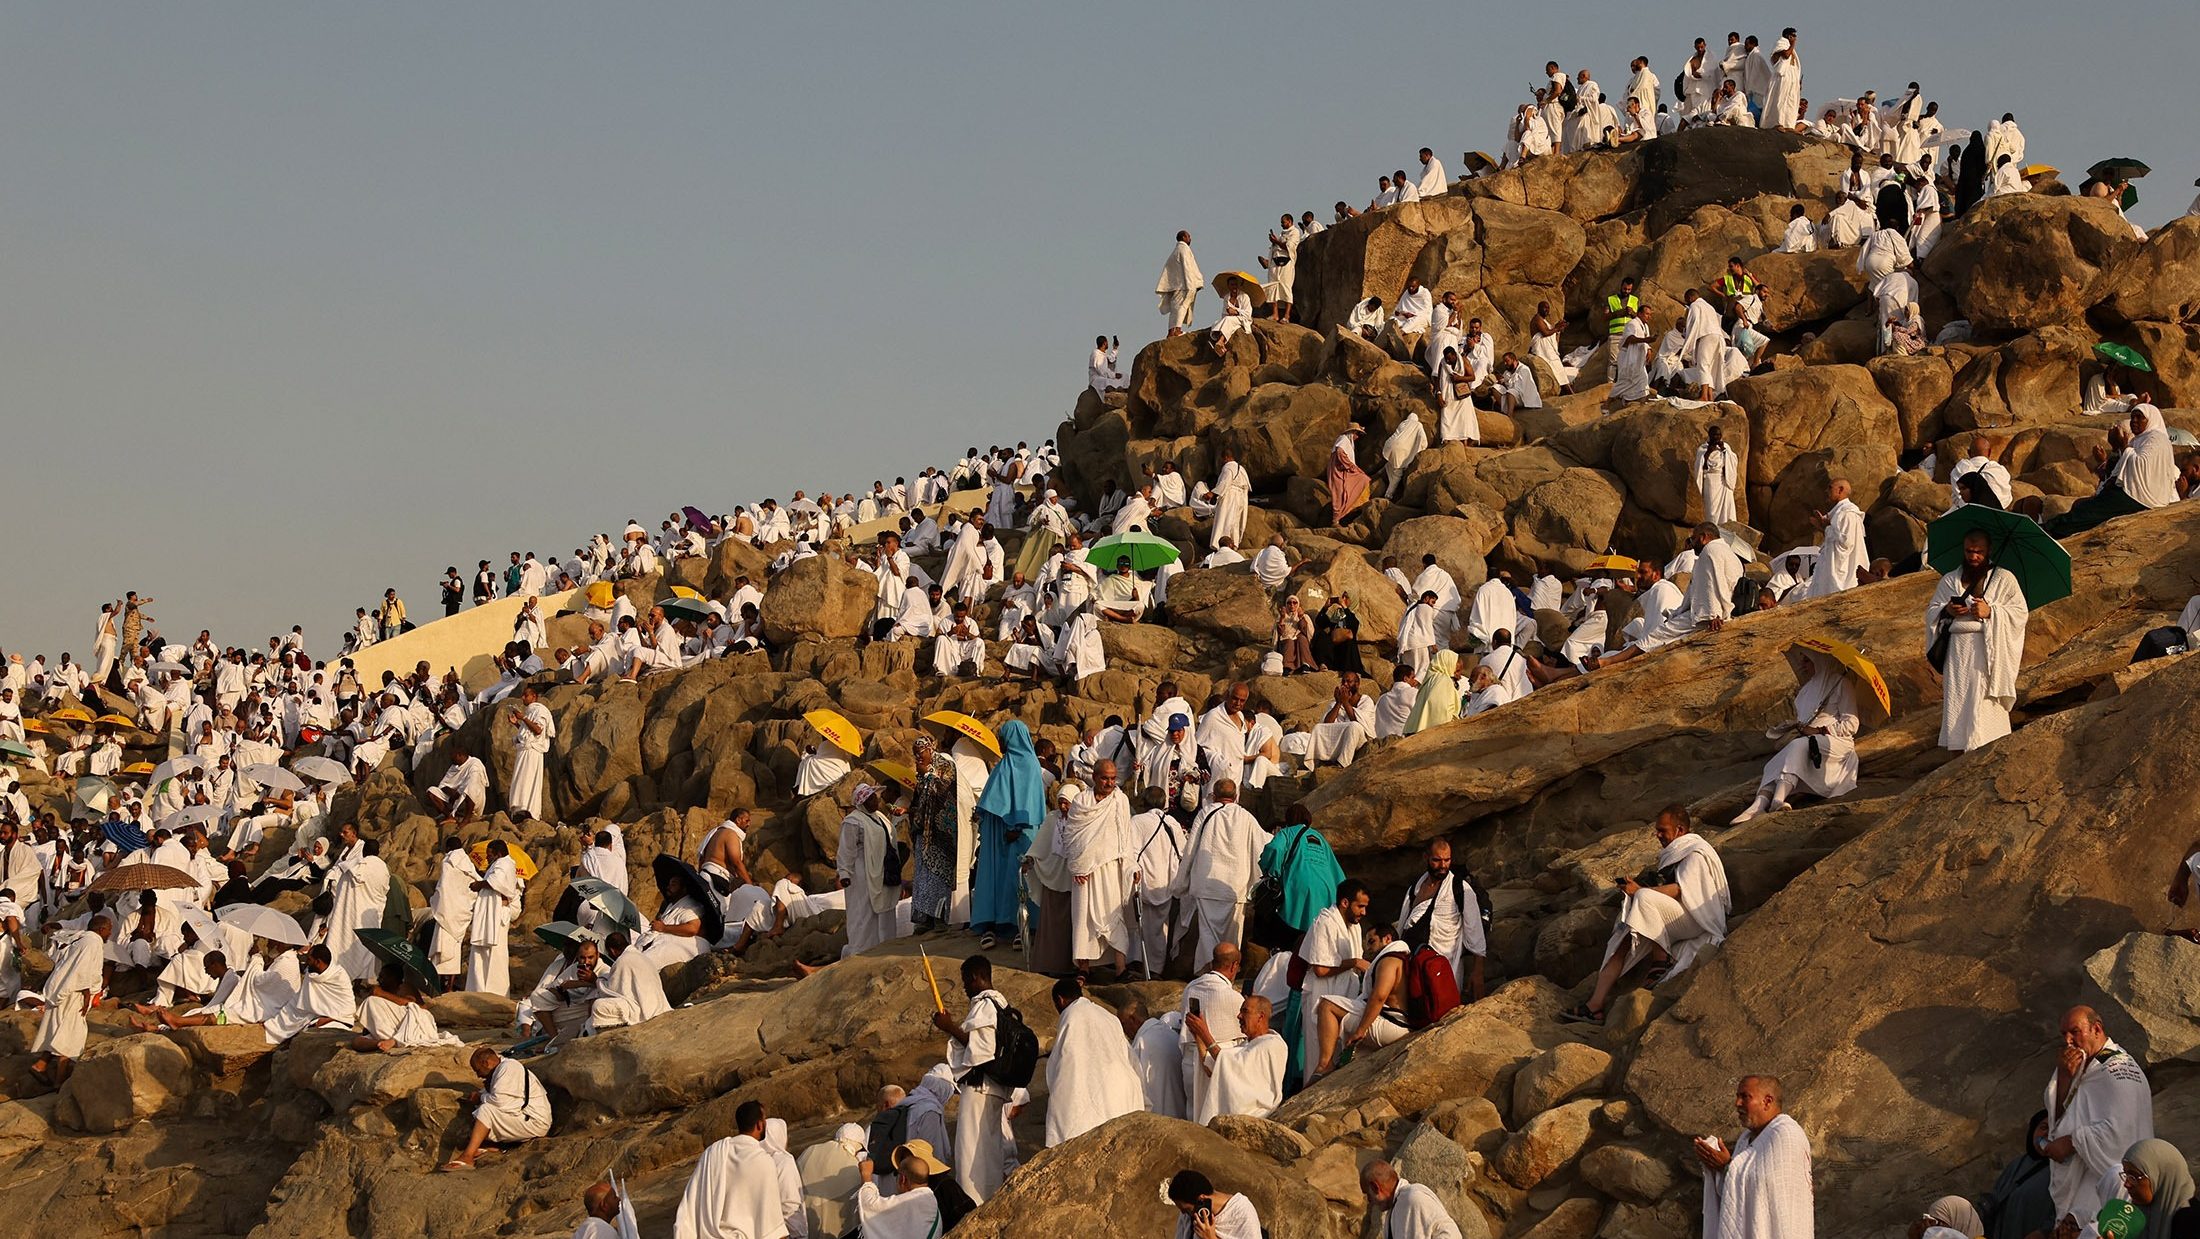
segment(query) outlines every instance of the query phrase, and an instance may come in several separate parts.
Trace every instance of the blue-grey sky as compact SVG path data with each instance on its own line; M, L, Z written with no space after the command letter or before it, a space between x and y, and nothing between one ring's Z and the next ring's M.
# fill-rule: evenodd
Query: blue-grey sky
M1168 4L173 4L16 1L0 9L0 466L8 503L0 561L0 648L88 654L98 604L131 587L152 595L163 633L255 643L298 622L324 657L354 608L395 584L417 615L433 612L441 568L519 549L564 554L590 533L692 502L715 511L798 487L855 490L991 442L1047 437L1075 397L1092 335L1121 334L1127 353L1157 333L1151 286L1175 228L1189 228L1208 272L1249 265L1276 214L1366 201L1378 173L1409 164L1416 147L1497 149L1511 108L1552 57L1616 89L1639 51L1668 83L1694 38L1802 27L1806 95L1815 101L1922 80L1952 127L2015 111L2036 159L2078 169L2108 153L2145 157L2157 171L2135 216L2150 225L2183 210L2200 167L2200 139L2185 109L2141 106L2189 77L2200 12L2189 0L1760 6L1560 4L1202 5Z

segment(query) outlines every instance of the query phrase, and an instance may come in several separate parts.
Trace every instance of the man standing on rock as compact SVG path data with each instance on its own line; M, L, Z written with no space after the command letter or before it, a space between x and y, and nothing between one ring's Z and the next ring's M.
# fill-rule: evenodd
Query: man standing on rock
M765 1145L766 1117L763 1105L753 1099L740 1102L733 1115L737 1133L709 1145L700 1155L677 1208L673 1231L674 1239L780 1239L789 1234L782 1205L777 1163Z
M30 1073L58 1090L73 1070L74 1060L83 1054L88 1030L86 1014L103 986L103 966L106 945L113 933L113 922L106 914L94 915L82 931L58 931L49 945L53 967L41 992L42 1008L38 1029L30 1048L35 1056Z
M964 961L960 977L970 1001L965 1017L959 1022L944 1011L934 1013L934 1025L950 1038L947 1054L949 1069L960 1083L958 1120L954 1143L958 1156L954 1173L957 1184L979 1205L997 1192L1004 1176L1001 1132L1003 1110L1009 1091L990 1078L989 1068L997 1053L996 1031L1008 1002L992 985L990 960L975 954Z
M1249 474L1226 447L1221 453L1214 493L1214 508L1209 545L1211 550L1220 548L1226 540L1233 546L1242 541L1250 489Z
M1388 1161L1376 1160L1361 1171L1360 1186L1370 1206L1384 1215L1383 1239L1460 1239L1461 1230L1432 1188L1405 1181Z
M1204 279L1191 249L1191 233L1179 230L1175 245L1165 262L1155 290L1159 300L1159 309L1165 320L1167 337L1180 336L1193 319L1193 308L1197 292L1204 287Z
M1195 821L1171 893L1188 901L1199 932L1194 960L1214 959L1225 944L1234 952L1242 944L1245 905L1257 876L1258 858L1272 838L1253 815L1237 804L1238 786L1236 779L1224 778L1215 780L1208 803Z
M512 817L522 821L542 815L545 764L550 745L557 733L555 721L548 707L540 703L538 687L530 683L521 688L521 706L506 716L514 729L515 761L507 804Z
M2101 1188L2108 1171L2118 1168L2132 1145L2155 1136L2151 1095L2145 1072L2129 1053L2110 1039L2097 1012L2088 1006L2070 1008L2061 1022L2058 1065L2045 1090L2044 1100L2049 1117L2048 1139L2040 1150L2050 1162L2050 1187L2057 1218L2076 1218L2080 1224L2092 1219L2104 1199Z
M457 836L445 838L436 886L429 903L429 912L434 928L431 944L431 964L442 979L446 989L458 989L465 967L466 950L475 904L474 888L482 876Z
M523 887L504 840L491 840L485 848L487 866L481 879L470 884L475 896L469 927L470 942L466 958L465 988L505 997L509 991L508 925L519 909Z
M1829 485L1830 507L1825 513L1811 513L1811 523L1825 531L1809 593L1812 598L1824 597L1856 586L1858 571L1868 566L1863 512L1851 499L1851 483L1845 478L1834 478Z
M1641 298L1637 295L1635 277L1622 278L1618 292L1607 296L1607 383L1617 383L1623 338L1642 307Z
M1814 1209L1809 1139L1799 1124L1781 1111L1781 1082L1773 1076L1746 1076L1738 1084L1734 1107L1744 1127L1730 1150L1715 1136L1700 1137L1692 1143L1705 1171L1703 1235L1708 1239L1813 1239Z

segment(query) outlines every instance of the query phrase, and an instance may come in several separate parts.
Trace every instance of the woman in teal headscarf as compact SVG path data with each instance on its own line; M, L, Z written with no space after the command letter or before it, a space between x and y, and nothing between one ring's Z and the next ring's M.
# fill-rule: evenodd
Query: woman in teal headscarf
M1021 897L1021 864L1047 811L1045 773L1037 758L1027 725L1012 719L997 729L1003 756L994 766L972 813L979 832L975 880L972 887L971 925L983 949L993 949L1003 937L1012 941L1017 937L1018 903Z

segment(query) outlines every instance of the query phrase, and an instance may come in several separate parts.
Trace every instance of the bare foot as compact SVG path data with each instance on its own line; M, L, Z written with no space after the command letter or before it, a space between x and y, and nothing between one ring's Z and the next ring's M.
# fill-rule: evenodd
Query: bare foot
M814 974L822 969L822 965L810 965L796 959L792 965L793 971L798 978L805 978Z

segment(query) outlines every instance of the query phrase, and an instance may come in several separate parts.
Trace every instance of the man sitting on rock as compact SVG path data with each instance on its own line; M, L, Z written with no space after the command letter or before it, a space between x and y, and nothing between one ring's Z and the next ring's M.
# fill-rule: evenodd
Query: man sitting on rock
M984 640L967 602L958 599L953 606L951 624L935 639L932 662L932 672L942 677L969 677L978 675L984 666L986 652Z
M1349 767L1363 744L1374 738L1374 698L1362 693L1360 674L1348 672L1341 676L1330 707L1313 728L1286 736L1281 743L1282 750L1304 759L1309 767L1328 760L1342 767Z
M1740 558L1724 541L1716 524L1699 523L1689 540L1687 549L1694 557L1685 604L1668 611L1656 627L1647 629L1627 647L1586 661L1591 670L1614 665L1674 643L1700 630L1717 632L1733 615L1733 588L1744 572Z
M475 1050L469 1064L485 1087L469 1095L468 1102L475 1104L474 1122L468 1142L460 1154L439 1167L446 1172L472 1170L486 1143L512 1144L548 1136L552 1109L547 1091L518 1060L501 1057L494 1049L484 1046Z
M1361 1171L1360 1186L1370 1206L1384 1215L1382 1239L1460 1239L1460 1229L1433 1188L1405 1181L1388 1161L1375 1160Z
M406 978L402 968L394 964L385 966L357 1010L357 1034L350 1047L361 1053L388 1052L403 1048L460 1044L457 1036L441 1032L418 991Z
M485 805L489 779L486 768L479 758L472 756L464 743L454 742L450 750L452 765L441 780L426 792L426 798L446 822L462 824L472 819Z
M1117 558L1114 572L1100 582L1095 597L1101 618L1120 623L1134 623L1143 617L1149 602L1150 586L1133 573L1129 556Z
M1692 831L1685 808L1677 803L1660 811L1652 830L1661 848L1654 872L1643 874L1644 881L1624 876L1615 880L1624 897L1590 1000L1559 1015L1566 1022L1603 1023L1612 993L1622 977L1648 959L1657 961L1645 978L1652 987L1688 965L1703 948L1723 941L1731 899L1724 866L1713 846Z
M590 969L591 978L582 985L592 985L594 996L589 1002L588 1032L592 1034L643 1022L670 1010L658 967L646 952L631 947L628 934L622 929L613 931L606 939L602 950L613 959L608 970ZM594 947L585 943L581 951L593 961Z
M1289 1051L1282 1037L1271 1030L1272 1005L1266 997L1255 995L1245 998L1236 1020L1241 1036L1219 1043L1203 1014L1187 1014L1184 1019L1184 1030L1191 1035L1203 1062L1202 1092L1209 1099L1200 1109L1219 1116L1236 1114L1264 1117L1280 1104Z

